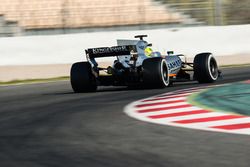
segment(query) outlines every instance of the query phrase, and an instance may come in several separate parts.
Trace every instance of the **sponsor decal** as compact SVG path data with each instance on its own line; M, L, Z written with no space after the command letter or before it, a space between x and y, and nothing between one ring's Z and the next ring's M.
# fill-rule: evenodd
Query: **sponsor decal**
M92 50L93 54L97 54L108 53L121 52L125 51L129 51L126 46L115 46L113 47L96 48L93 48Z
M174 73L178 72L179 68L181 67L182 63L180 59L175 60L177 61L169 62L168 64L168 68L170 72L170 73Z

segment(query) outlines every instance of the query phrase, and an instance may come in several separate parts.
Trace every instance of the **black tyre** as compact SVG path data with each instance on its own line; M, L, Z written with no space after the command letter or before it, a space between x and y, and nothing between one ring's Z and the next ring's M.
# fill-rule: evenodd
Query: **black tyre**
M203 53L196 55L194 59L194 78L200 83L211 83L217 80L219 75L219 72L217 63L215 59L211 53Z
M145 59L143 62L143 66L142 64L143 70L143 85L148 88L163 88L168 86L169 84L169 80L168 69L167 65L166 60L159 57L155 57L157 58L153 58Z
M71 82L71 85L74 91L74 92L78 93L87 92L92 92L96 91L97 88L96 79L92 73L91 68L91 64L88 62L77 62L79 63L74 63L71 68L70 78Z

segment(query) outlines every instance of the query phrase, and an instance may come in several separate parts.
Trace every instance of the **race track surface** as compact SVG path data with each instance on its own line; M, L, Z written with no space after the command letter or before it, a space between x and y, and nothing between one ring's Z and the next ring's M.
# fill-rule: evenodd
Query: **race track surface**
M201 86L195 82L185 84L181 83L165 89L143 90L132 90L122 87L101 87L97 93L74 94L68 81L61 82L1 87L0 88L0 166L5 167L123 167L137 167L141 166L146 167L201 167L244 166L248 167L250 164L250 136L244 135L229 134L196 130L167 126L158 125L139 121L127 116L123 111L125 105L133 101L155 95L185 88ZM239 68L223 69L224 78L216 83L218 84L227 83L250 79L250 67Z

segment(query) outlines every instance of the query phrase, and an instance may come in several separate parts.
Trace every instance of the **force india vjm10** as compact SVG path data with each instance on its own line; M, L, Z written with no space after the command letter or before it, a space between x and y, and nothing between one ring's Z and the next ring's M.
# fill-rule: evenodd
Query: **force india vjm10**
M200 83L211 83L217 80L220 75L216 60L211 53L201 53L196 55L193 62L187 62L185 56L181 54L174 55L173 52L168 52L168 55L162 55L158 52L153 52L149 47L153 45L142 39L148 35L139 35L134 37L140 40L117 40L118 46L108 47L92 48L85 50L87 61L74 63L71 68L70 78L72 87L75 93L86 92L93 92L97 90L97 86L111 86L109 85L118 86L141 86L144 88L163 88L168 86L174 82L180 82L196 80ZM96 58L107 57L112 57L117 57L112 66L105 68L99 67Z

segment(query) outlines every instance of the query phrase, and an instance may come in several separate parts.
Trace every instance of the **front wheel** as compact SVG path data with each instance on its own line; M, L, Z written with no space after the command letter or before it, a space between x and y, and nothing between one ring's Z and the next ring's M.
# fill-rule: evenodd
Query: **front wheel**
M92 73L91 68L91 64L88 62L77 62L79 63L74 63L71 68L70 81L71 79L71 85L74 91L74 92L78 93L87 92L92 92L96 91L97 88L96 79Z
M142 65L143 69L143 83L145 87L154 88L163 88L168 86L169 84L169 80L168 69L166 60L159 57L155 57L157 58L149 58L144 60Z
M217 80L219 75L219 72L217 63L215 59L211 53L203 53L196 55L194 59L194 78L200 83L211 83Z

